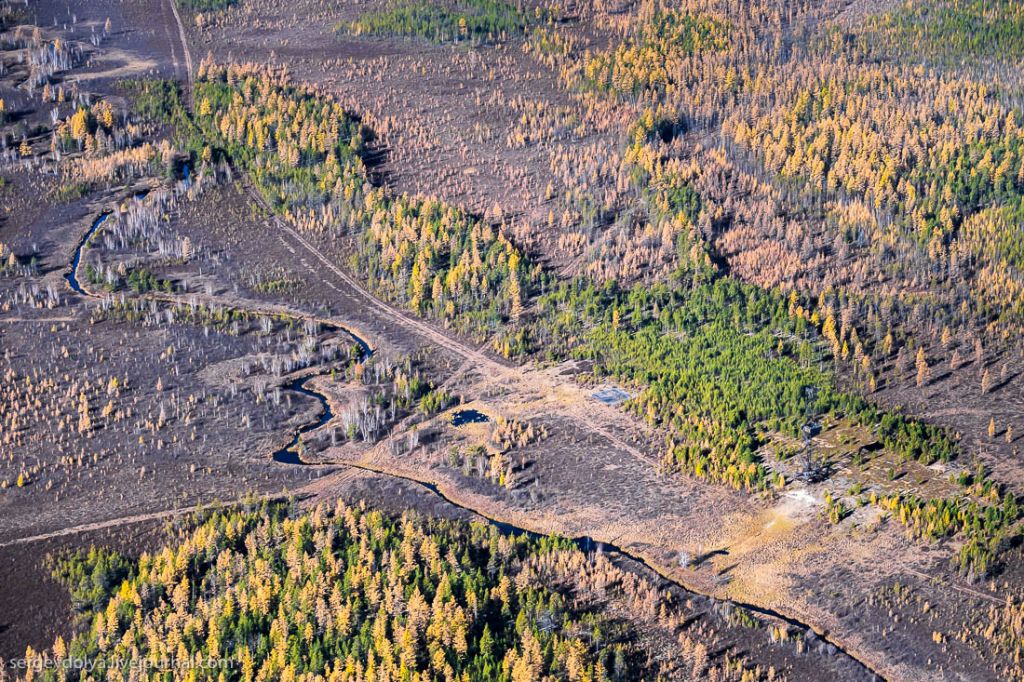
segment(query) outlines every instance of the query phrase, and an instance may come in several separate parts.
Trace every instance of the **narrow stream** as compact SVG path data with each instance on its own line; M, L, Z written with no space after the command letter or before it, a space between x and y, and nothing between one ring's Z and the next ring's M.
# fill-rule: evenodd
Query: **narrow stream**
M489 517L478 510L461 504L447 495L434 484L391 472L385 472L354 463L324 464L302 462L294 448L302 435L327 423L333 416L327 396L305 385L314 375L290 383L287 388L316 399L322 408L317 419L300 427L290 445L273 453L273 459L279 463L312 467L348 467L407 482L426 490L452 506L482 519L506 535L518 536L523 535L533 539L540 539L548 536L544 534ZM807 634L812 634L834 648L836 653L847 657L861 669L867 678L884 682L884 678L861 661L853 656L825 634L818 632L805 623L772 609L734 600L727 600L730 604L755 614L781 621ZM716 603L724 603L720 599L697 592L666 576L646 560L614 544L600 541L587 535L569 539L580 550L586 553L594 551L618 555L639 565L687 592L707 598Z
M393 473L380 471L353 463L329 464L307 464L300 459L297 447L302 436L327 424L334 416L327 396L308 386L309 381L322 374L312 374L287 382L282 388L315 399L320 405L317 418L299 427L289 444L271 453L273 461L286 465L320 467L345 466L404 481L423 488L452 506L470 513L484 520L505 534L540 539L546 535L486 516L479 511L461 504L449 497L434 484ZM728 602L752 613L779 620L806 633L811 633L836 649L837 653L847 657L863 670L866 678L885 681L883 677L853 656L826 635L817 632L807 624L772 609L733 600ZM695 591L665 576L647 561L613 544L599 541L586 535L570 539L583 552L599 551L619 555L643 567L687 592L707 598L716 603L723 603L718 599ZM76 275L85 249L92 238L112 213L108 211L98 216L79 243L72 260L70 272L65 275L70 287L77 293L91 297L96 297L82 287ZM367 342L346 328L321 322L325 328L348 334L362 350L361 362L368 361L374 352ZM257 310L249 310L254 315L264 314ZM146 193L136 194L136 199L144 197ZM189 180L187 164L184 177Z
M316 399L321 406L320 415L315 421L309 422L299 427L291 441L285 446L273 452L272 457L275 462L292 465L306 465L300 458L297 447L303 434L317 429L329 422L333 417L328 400L323 394L306 387L307 382L319 375L311 375L287 383L281 388L291 391Z
M64 276L72 290L79 294L88 296L89 294L82 287L77 277L77 272L83 256L85 248L93 236L110 216L112 212L108 211L103 213L95 219L90 228L81 239L77 246L72 259L70 271Z
M82 287L77 274L85 251L91 239L99 230L113 212L109 210L100 214L94 221L89 229L78 243L73 255L69 272L65 274L65 278L72 290L81 295L88 296L93 296ZM183 166L183 183L186 188L190 187L191 179L190 164L186 163ZM148 195L150 190L146 189L135 193L133 198L139 202Z

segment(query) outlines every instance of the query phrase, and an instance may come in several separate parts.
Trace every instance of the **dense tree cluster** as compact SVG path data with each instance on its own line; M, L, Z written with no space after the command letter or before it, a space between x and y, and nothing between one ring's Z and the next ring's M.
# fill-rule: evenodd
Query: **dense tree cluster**
M833 374L820 368L824 347L816 328L803 317L791 315L785 296L714 274L709 265L681 268L672 282L620 290L612 283L599 288L578 279L538 298L538 309L528 327L505 341L514 350L545 349L553 358L569 354L592 361L596 376L610 376L641 391L627 406L654 425L664 426L670 435L667 460L687 474L755 491L783 483L761 463L760 451L771 432L800 438L802 425L822 414L871 428L884 446L906 458L928 463L955 457L956 447L942 429L877 407L860 397L837 388Z
M191 146L207 150L204 140L217 140L230 159L246 168L270 205L300 229L329 237L351 229L364 232L355 257L357 268L366 274L372 288L386 297L406 304L414 311L436 315L463 332L481 332L509 319L516 321L540 273L503 234L500 228L436 200L396 195L368 183L360 156L363 130L337 103L319 96L310 89L292 85L285 74L254 66L220 67L205 61L199 71L195 94L196 117L201 132ZM180 105L149 107L157 111L180 109Z
M857 38L871 50L883 50L911 59L940 57L954 63L982 58L1012 61L1024 57L1024 8L1013 0L939 0L932 2L903 3L891 10L866 17L862 30L857 31Z
M933 540L956 535L965 541L955 556L955 564L960 572L973 578L985 577L995 566L997 555L1019 536L1019 530L1014 527L1024 513L1017 496L985 477L981 471L974 476L964 473L961 478L962 493L953 497L924 499L908 494L896 494L879 496L872 494L871 501L889 512L916 537Z
M349 25L342 27L355 35L375 35L416 37L440 43L472 40L476 42L503 40L520 33L529 25L531 18L525 11L505 0L459 0L450 5L431 2L407 1L384 10L365 13Z
M373 215L357 256L357 266L367 274L372 287L390 298L404 302L415 311L436 316L463 332L496 329L504 320L518 320L531 289L540 277L540 269L525 261L520 251L495 227L460 210L433 200L401 197L391 201Z
M175 0L183 7L192 11L205 12L223 10L236 4L239 0Z
M1024 318L1024 246L1015 227L1024 224L1024 196L1017 203L984 208L966 219L961 227L961 239L956 257L962 262L976 262L978 266L975 295L979 313L989 318L997 320L1006 328L1013 328L1016 322Z
M644 653L635 635L636 621L608 615L601 606L609 600L623 600L645 621L666 629L681 621L674 605L639 577L616 569L604 558L591 563L564 541L505 536L492 526L423 519L410 513L400 519L340 503L332 510L320 506L307 513L292 512L284 505L259 505L244 511L215 511L173 543L131 562L104 550L61 558L54 574L68 585L86 628L69 640L58 638L48 653L58 665L33 676L36 680L81 679L81 670L59 671L62 660L90 660L106 672L117 671L117 661L147 662L168 680L454 680L560 680L584 682L705 675L710 679L739 679L745 671L742 660L732 659L725 668L709 660L707 647L688 634L679 637L680 654L658 660Z
M833 26L822 41L803 34L795 46L787 42L787 22L798 33L819 20L813 7L795 3L783 12L762 4L684 3L682 26L694 27L711 7L728 11L730 40L657 44L660 25L648 23L667 9L660 3L648 1L626 19L610 13L606 20L624 39L594 52L557 27L534 30L526 50L558 72L569 87L615 98L636 120L618 167L649 170L639 180L641 186L689 156L697 158L681 183L696 195L695 229L676 231L683 240L673 254L675 266L700 271L700 251L716 253L732 274L766 287L800 285L785 295L755 291L754 300L768 295L778 315L747 318L742 304L751 294L732 292L693 324L640 323L615 288L576 283L540 299L534 325L500 340L513 353L544 346L556 358L566 345L604 372L641 391L626 406L669 430L670 462L693 474L756 490L776 483L758 456L769 432L794 436L807 415L825 414L869 427L886 449L925 463L954 457L957 448L941 428L876 408L860 397L836 389L819 353L824 349L870 393L882 382L912 381L927 387L942 361L959 370L973 357L984 393L994 385L978 325L998 320L1006 331L1018 328L1022 292L1019 241L1015 237L1024 185L1019 102L1002 86L990 87L963 74L868 58L843 44L843 31ZM957 561L963 572L982 576L1016 535L1016 501L1011 493L974 492L921 501L904 494L895 502L901 517L922 539L955 535L965 542ZM903 6L894 12L916 12L923 18L935 5L984 16L985 31L1012 36L1015 10L1005 3L938 2ZM657 302L652 309L682 312L717 288L732 289L727 278L704 277L670 290L678 300ZM690 127L733 137L718 149L686 151L673 138ZM576 182L601 186L589 171L611 165L604 157L576 172ZM584 98L591 119L612 120L597 101ZM614 279L615 267L583 270L598 281ZM825 511L834 522L846 515L838 499ZM930 18L921 35L945 35ZM929 295L909 296L904 289L929 286ZM625 235L620 218L613 218L612 227ZM587 66L602 77L588 81ZM641 50L644 35L656 44Z
M888 58L892 53L866 46L891 24L913 24L921 36L942 36L951 31L942 13L959 15L965 37L949 39L951 44L969 42L986 33L1013 36L1021 12L1012 3L938 2L903 6L856 24L830 22L828 11L813 3L649 2L627 13L596 14L605 33L592 45L578 33L553 26L532 30L526 50L557 72L569 89L588 91L588 68L601 77L580 100L586 127L600 129L651 110L679 124L679 130L706 133L700 145L667 144L670 134L649 146L665 148L671 161L690 161L696 170L687 180L705 202L710 220L701 229L737 276L762 285L799 285L804 294L855 299L877 316L895 308L904 318L931 318L968 333L997 320L999 334L1020 330L1021 270L1001 236L1011 236L1024 184L1018 75L1013 69L941 68ZM629 168L628 158L580 155L558 179L570 187L622 187L621 173L607 173L608 165ZM611 223L609 233L623 234L621 214L634 209L635 196L603 202L601 218ZM867 387L881 380L875 368L887 359L863 343L872 368L859 374ZM892 330L900 346L920 323L909 322ZM574 199L563 215L586 215L586 201ZM630 55L629 66L612 77L619 53ZM618 279L615 266L586 273ZM922 300L905 292L927 286L930 295ZM884 40L909 46L914 41L895 35ZM721 140L714 148L703 148L703 141L713 136Z
M631 33L606 52L598 52L579 62L580 73L570 70L562 76L570 83L578 82L585 88L622 97L636 98L645 93L662 93L672 82L674 72L681 68L679 62L695 52L723 50L729 43L729 25L710 16L659 6L654 3L646 3L639 14L640 18L637 23L629 26Z
M143 294L152 291L158 291L169 293L173 291L173 285L170 280L159 278L146 268L125 269L122 276L113 271L98 269L91 264L86 264L83 268L84 277L91 284L102 287L105 291L112 292L123 286L138 294Z
M767 168L782 178L798 177L823 193L839 191L892 211L903 228L927 244L930 253L940 264L948 262L948 252L964 219L991 204L1019 205L1024 189L1024 133L1021 128L1022 114L986 86L951 75L917 73L919 67L854 65L840 60L826 66L816 64L753 75L749 96L750 106L728 116L724 128L738 144L751 146L761 155ZM906 107L905 102L918 102L918 107Z
M294 222L313 221L331 223L347 220L352 207L359 205L366 189L365 170L359 155L363 145L362 129L336 102L317 96L310 90L292 85L284 72L249 65L221 67L205 60L199 67L194 94L196 120L209 140L216 140L230 159L250 172L257 187L271 206Z
M580 262L569 267L594 282L662 277L665 286L601 287L582 280L558 284L527 263L501 227L438 201L395 197L364 182L357 166L349 190L323 201L330 209L305 214L286 205L309 195L299 183L283 182L276 206L300 229L327 236L349 230L363 233L353 261L378 292L464 331L497 331L493 348L508 357L545 348L554 358L570 353L593 361L596 375L613 377L640 390L628 407L667 431L669 462L688 473L754 491L785 483L759 460L772 434L799 437L802 424L821 416L869 428L884 447L904 458L930 463L953 457L956 447L940 428L879 408L838 386L823 351L827 351L869 391L874 391L889 367L900 381L911 363L918 387L929 384L937 357L901 320L971 327L971 312L927 297L905 298L858 290L870 273L828 275L836 280L797 279L796 270L827 267L828 258L870 246L881 270L897 280L925 262L927 273L912 281L933 283L980 264L993 310L1004 309L1014 296L1014 240L1003 238L1019 199L1019 115L1009 99L968 79L884 63L863 63L841 50L809 40L797 48L785 43L783 26L814 14L811 3L796 3L784 12L757 2L735 15L722 11L729 3L686 2L682 7L649 0L632 12L609 16L608 44L585 50L554 25L534 31L525 49L558 71L585 104L587 121L610 127L627 119L623 148L584 159L553 150L551 172L570 187L564 205L553 189L549 225L567 230L564 243L580 250ZM215 107L196 100L201 125L247 148L227 152L258 176L282 150L275 142L256 144L246 126L269 113L258 109L274 89L288 88L280 98L280 127L313 94L276 76L250 75L276 85L245 85L244 67L211 67L224 92ZM523 116L557 131L537 139L556 141L573 134L571 110L520 105ZM687 152L681 140L695 129L725 132L721 147ZM720 263L758 284L811 284L811 290L778 292L740 284ZM779 238L747 255L715 257L723 245L739 252L766 233ZM939 92L944 111L899 103L927 101L931 89ZM974 335L943 333L947 349L974 342ZM298 167L325 163L316 154L292 159ZM512 147L529 143L521 130L508 141ZM814 51L822 59L787 54L789 49ZM554 288L530 309L529 295ZM227 93L240 85L262 94Z

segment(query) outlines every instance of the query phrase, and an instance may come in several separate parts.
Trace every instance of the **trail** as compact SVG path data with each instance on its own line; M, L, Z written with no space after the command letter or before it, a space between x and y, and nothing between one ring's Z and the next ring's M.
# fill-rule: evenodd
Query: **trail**
M199 504L191 506L123 517L97 522L68 527L54 531L0 542L0 548L14 546L112 528L152 521L167 519L188 514L209 506Z
M85 533L126 526L152 521L165 520L212 508L210 503L202 503L193 505L153 512L126 516L68 527L40 534L0 542L0 548L15 546ZM333 486L358 476L360 472L354 468L346 468L335 472L324 475L306 485L294 490L260 495L251 495L231 501L216 503L221 506L235 506L257 502L267 502L285 500L292 498L307 498L323 490L328 478Z
M473 368L483 371L489 380L503 382L508 389L550 395L556 392L567 393L572 400L550 405L552 410L571 418L639 459L649 463L652 459L596 422L595 416L609 421L628 420L620 411L588 398L578 385L558 380L547 372L504 365L481 352L443 334L426 323L413 318L376 298L293 229L275 216L275 224L371 307L390 321L462 357L464 361L455 373L461 373ZM373 462L373 454L382 452L383 442L378 444L359 462L326 463L323 468L343 467L340 471L322 477L294 491L246 498L250 500L271 500L328 493L355 472L364 471L424 486L441 499L511 532L537 533L520 522L515 525L486 515L471 505L458 501L453 493L443 493L437 485L411 472L400 472ZM330 325L350 333L370 354L373 350L344 323L335 319L314 317L285 306L199 294L177 295L150 292L141 297L172 304L199 302L260 314L285 314ZM198 504L190 506L80 525L4 542L0 547L21 544L150 521L172 518L200 510L209 505ZM792 625L815 632L876 677L882 678L876 670L837 639L779 611L757 605L734 602L753 612L783 620ZM90 237L102 228L103 220L96 219L79 245L67 277L69 286L79 285L78 291L87 297L101 298L77 280L77 271L81 264L81 252L89 247ZM601 543L688 591L714 598L680 581L652 562L610 544L585 536L587 543ZM311 430L307 424L299 427L298 434ZM318 415L312 424L320 425L322 416ZM258 202L265 208L261 198L253 191Z
M261 195L246 182L250 194L254 199L272 218L275 225L284 232L361 298L372 308L389 320L401 326L414 331L420 336L439 346L477 363L478 369L485 370L497 377L506 377L513 369L496 361L484 354L440 332L431 326L400 311L370 293L353 277L336 265L304 237L272 212Z
M169 4L176 23L179 36L179 41L183 51L186 72L186 76L188 84L187 93L188 104L190 111L193 105L193 97L194 79L193 64L191 54L182 20L177 5L177 0L166 0Z
M413 331L419 336L476 364L476 369L488 375L491 379L519 385L537 392L550 394L556 390L575 394L576 402L559 411L581 423L590 431L602 437L647 463L654 459L623 440L601 425L601 421L608 423L622 418L621 411L609 409L598 401L586 398L576 383L554 382L550 376L536 370L506 365L473 348L439 331L429 324L397 309L373 295L363 285L333 262L301 234L272 212L261 195L246 181L250 195L271 216L276 226L286 234L386 319L400 326ZM593 412L601 415L600 421L591 416ZM585 409L578 409L585 403Z
M655 458L641 451L607 429L603 424L621 421L624 415L618 410L586 397L575 382L556 382L549 375L537 370L503 364L484 353L448 336L427 323L395 308L371 293L356 279L336 264L307 239L273 212L263 197L246 178L245 186L252 199L270 216L273 224L326 268L371 307L389 321L414 332L420 337L469 361L476 363L476 369L492 380L502 381L511 388L514 384L537 393L550 395L556 392L573 394L574 401L567 405L560 405L560 413L581 423L592 433L599 435L647 464L651 463Z
M1001 606L1006 606L1012 604L1011 599L1001 599L974 589L948 581L936 576L932 576L904 565L903 569L907 572L920 578L930 582L938 582L943 585L959 592L965 594L991 602Z

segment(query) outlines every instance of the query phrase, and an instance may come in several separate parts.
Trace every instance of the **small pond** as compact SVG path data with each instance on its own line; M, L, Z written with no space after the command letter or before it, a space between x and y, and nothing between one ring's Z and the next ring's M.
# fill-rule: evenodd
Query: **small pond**
M457 427L466 424L490 422L490 418L486 415L473 409L455 411L452 416L452 425Z
M599 401L609 405L616 405L632 397L628 392L616 387L607 387L592 393L592 397Z

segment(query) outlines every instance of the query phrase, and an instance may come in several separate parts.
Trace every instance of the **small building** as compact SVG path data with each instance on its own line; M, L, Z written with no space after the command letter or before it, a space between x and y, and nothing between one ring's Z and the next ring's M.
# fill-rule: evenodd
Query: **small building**
M811 421L804 424L802 428L802 432L805 438L812 438L820 434L822 430L822 427L820 423Z

